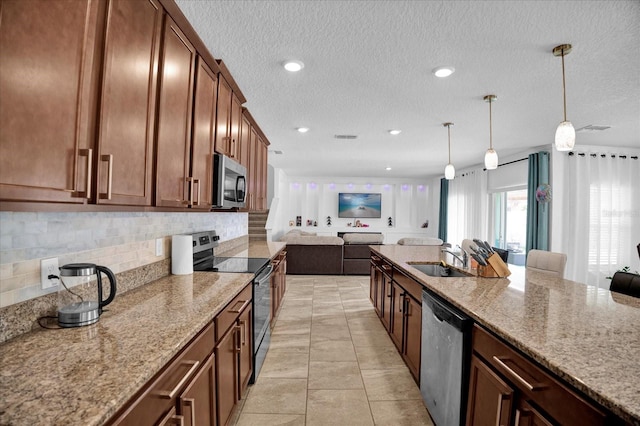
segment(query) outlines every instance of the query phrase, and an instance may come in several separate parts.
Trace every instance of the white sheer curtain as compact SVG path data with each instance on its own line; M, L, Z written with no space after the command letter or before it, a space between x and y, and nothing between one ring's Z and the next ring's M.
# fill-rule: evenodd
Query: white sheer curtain
M487 240L487 173L480 169L463 173L454 179L449 181L447 229L447 240L454 246L461 243L464 238L477 238Z
M638 270L639 261L636 247L640 242L640 162L636 154L630 155L593 152L569 154L564 172L565 195L565 208L562 222L564 235L562 251L568 256L565 278L608 289L611 281L606 278L625 266L630 266L633 271Z

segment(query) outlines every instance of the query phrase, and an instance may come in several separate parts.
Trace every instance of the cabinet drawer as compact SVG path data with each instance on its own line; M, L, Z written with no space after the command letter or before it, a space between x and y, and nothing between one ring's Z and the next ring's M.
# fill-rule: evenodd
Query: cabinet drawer
M495 337L475 324L473 331L473 350L485 360L496 371L523 394L523 398L541 408L553 419L560 424L575 424L604 425L607 420L607 415L597 407L588 402L564 384Z
M413 279L404 275L397 270L395 270L393 275L393 279L408 293L413 297L416 301L421 302L422 298L422 293L423 289L422 285Z
M214 321L216 328L216 342L222 338L226 332L234 323L240 314L252 301L252 284L249 284L217 315Z

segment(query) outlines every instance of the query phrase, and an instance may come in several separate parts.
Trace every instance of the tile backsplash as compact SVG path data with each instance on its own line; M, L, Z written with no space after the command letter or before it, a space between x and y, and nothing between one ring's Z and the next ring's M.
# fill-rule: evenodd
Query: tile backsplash
M183 234L215 229L220 237L221 242L248 235L248 213L172 213L138 212L60 213L50 212L0 212L0 308L58 291L56 287L42 291L40 281L40 260L57 256L60 265L79 262L93 263L107 266L116 274L170 258L170 241L172 235ZM163 253L156 257L156 241L162 239Z

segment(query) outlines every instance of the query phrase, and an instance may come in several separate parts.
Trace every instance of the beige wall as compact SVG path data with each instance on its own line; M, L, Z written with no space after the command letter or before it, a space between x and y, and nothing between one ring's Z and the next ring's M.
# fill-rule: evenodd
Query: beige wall
M107 266L116 273L126 271L170 257L170 240L172 235L215 229L223 242L248 234L247 213L139 213L135 212L93 213L42 213L0 212L0 308L57 291L57 287L46 290L41 290L40 277L40 260L58 256L60 265L77 262L87 262ZM163 254L155 256L156 238L163 238Z

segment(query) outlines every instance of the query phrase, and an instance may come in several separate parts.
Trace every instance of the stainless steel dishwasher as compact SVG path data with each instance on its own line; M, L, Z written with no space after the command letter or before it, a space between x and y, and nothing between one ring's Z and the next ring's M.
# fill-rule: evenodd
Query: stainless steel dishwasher
M465 421L467 387L468 387L472 320L456 309L427 291L423 291L422 298L422 332L420 386L422 396L428 410L437 426L454 426L463 425Z

